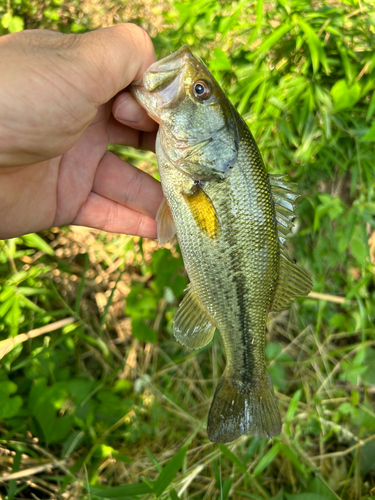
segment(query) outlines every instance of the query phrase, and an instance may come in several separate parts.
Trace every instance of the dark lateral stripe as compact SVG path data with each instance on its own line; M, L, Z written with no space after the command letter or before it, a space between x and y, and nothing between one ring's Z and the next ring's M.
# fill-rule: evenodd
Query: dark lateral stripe
M246 292L246 277L244 273L237 273L244 257L244 250L237 247L235 239L230 236L229 243L233 249L230 254L231 264L231 269L233 270L237 302L239 310L240 332L232 332L236 335L241 334L242 362L244 370L242 370L242 382L249 382L253 379L255 363L253 347L250 343L250 337L247 323L248 309L248 305L245 300Z

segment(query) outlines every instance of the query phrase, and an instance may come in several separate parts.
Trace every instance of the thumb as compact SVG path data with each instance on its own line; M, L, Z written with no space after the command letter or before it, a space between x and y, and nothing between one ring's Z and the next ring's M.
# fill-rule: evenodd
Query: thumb
M70 51L74 59L79 65L81 76L78 80L84 87L85 95L94 105L98 106L108 101L127 86L134 80L139 79L150 65L156 60L153 44L148 34L138 26L130 23L117 25L80 35L70 35L62 38L74 37Z
M29 30L0 37L0 60L7 71L0 72L0 165L16 166L34 163L61 155L74 145L96 115L98 107L111 99L134 80L140 78L149 65L155 61L154 49L150 38L144 30L133 24L121 24L80 35L70 34L66 35L42 30Z

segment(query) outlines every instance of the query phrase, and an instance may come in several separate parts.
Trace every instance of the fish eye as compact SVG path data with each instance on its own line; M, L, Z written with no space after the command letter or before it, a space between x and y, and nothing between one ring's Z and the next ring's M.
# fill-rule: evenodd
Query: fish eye
M205 81L199 80L195 82L194 81L192 88L194 96L200 100L206 100L211 94L211 90L209 86Z

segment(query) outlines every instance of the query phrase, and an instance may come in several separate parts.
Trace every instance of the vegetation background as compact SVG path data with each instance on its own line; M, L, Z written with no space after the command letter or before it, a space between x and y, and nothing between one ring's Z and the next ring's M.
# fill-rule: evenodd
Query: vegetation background
M205 428L210 399L225 362L220 336L204 349L192 353L174 341L171 323L187 282L178 248L159 248L157 242L74 227L65 227L0 242L0 339L14 338L22 341L0 360L0 496L6 499L227 499L322 500L375 498L375 277L375 149L375 3L367 0L326 1L290 0L263 1L167 0L137 2L114 0L0 0L0 35L32 27L78 33L124 21L137 22L152 35L159 59L187 42L202 57L251 128L270 172L288 174L303 195L297 224L289 245L294 258L314 276L314 295L298 301L290 310L269 317L266 354L284 422L281 435L273 440L244 437L232 444L219 446L208 442ZM111 150L157 176L154 155L114 146Z

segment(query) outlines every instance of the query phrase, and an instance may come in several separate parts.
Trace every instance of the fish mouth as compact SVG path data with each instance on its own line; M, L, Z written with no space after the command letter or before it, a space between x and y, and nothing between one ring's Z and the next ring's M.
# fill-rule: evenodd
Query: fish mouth
M132 83L131 89L137 100L149 111L147 93L152 96L153 107L157 104L157 108L175 107L179 104L185 95L185 91L183 81L186 68L189 59L195 59L187 45L184 45L175 52L151 65L141 79Z
M142 86L147 92L151 93L158 92L166 88L178 75L183 70L186 60L193 57L193 56L188 46L184 45L175 52L151 65L145 73L142 79L133 83L133 86Z

